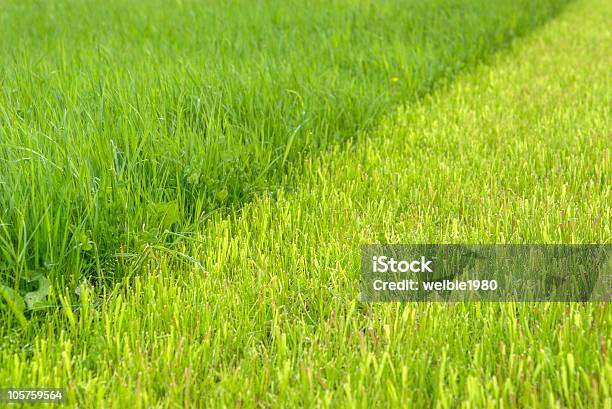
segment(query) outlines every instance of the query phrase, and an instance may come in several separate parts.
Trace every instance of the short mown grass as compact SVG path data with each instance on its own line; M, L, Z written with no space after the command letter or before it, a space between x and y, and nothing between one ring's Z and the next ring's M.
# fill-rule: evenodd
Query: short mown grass
M284 188L261 194L237 210L210 213L187 239L170 246L152 242L136 255L142 273L118 281L114 286L99 287L83 281L76 296L72 288L52 288L49 302L62 308L34 316L20 329L11 317L1 328L0 385L67 387L70 401L82 407L312 407L611 407L612 377L612 311L607 303L546 303L364 304L359 302L359 245L374 242L402 243L609 243L612 238L610 131L610 69L612 5L602 0L573 3L561 16L485 66L481 66L418 102L410 103L385 118L370 132L359 133L353 140L297 162L278 179Z
M493 3L485 0L283 1L239 1L225 2L116 0L91 2L72 0L50 2L30 0L3 2L0 19L0 283L23 290L24 280L41 273L55 282L75 288L84 276L109 284L139 269L139 258L151 244L175 250L177 243L190 238L213 211L235 208L261 194L284 189L282 177L290 167L309 156L372 128L391 108L422 96L466 67L471 66L558 13L567 0L526 0Z

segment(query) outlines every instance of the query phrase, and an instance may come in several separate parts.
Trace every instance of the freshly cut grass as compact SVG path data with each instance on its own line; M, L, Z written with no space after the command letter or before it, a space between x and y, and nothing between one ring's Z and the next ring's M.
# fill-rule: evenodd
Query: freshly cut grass
M409 105L383 121L375 131L304 162L283 178L286 189L262 196L228 215L212 214L194 238L172 248L151 245L141 257L146 273L126 279L105 293L84 283L77 298L71 290L53 292L63 308L18 332L1 327L0 385L68 387L69 399L82 407L179 407L191 405L223 407L399 407L611 407L612 374L611 350L612 312L608 304L547 303L533 304L359 304L359 245L372 242L446 242L609 243L611 239L610 76L612 3L601 0L574 3L562 16L506 54L419 103Z
M263 192L276 191L286 170L304 157L371 128L380 115L401 102L413 100L466 66L471 66L557 13L567 0L524 0L494 3L487 0L354 0L201 2L193 0L27 1L4 1L0 13L0 273L0 282L19 289L24 278L40 273L74 288L84 275L112 282L139 267L139 258L151 244L173 248L203 222L212 210L238 205Z

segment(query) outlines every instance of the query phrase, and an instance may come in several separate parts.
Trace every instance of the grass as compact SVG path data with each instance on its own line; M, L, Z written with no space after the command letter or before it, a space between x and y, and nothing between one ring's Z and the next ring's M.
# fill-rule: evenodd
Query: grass
M612 363L610 358L612 314L608 303L548 303L364 304L359 302L359 245L372 242L609 243L612 238L610 152L610 66L612 5L602 0L575 2L558 18L506 52L419 101L408 104L345 144L333 145L320 154L303 158L277 176L281 189L259 194L247 205L225 212L212 212L187 239L168 245L152 242L135 256L142 274L125 277L109 288L82 283L77 297L71 288L50 290L50 302L63 307L41 316L34 314L23 329L9 323L0 328L3 345L0 351L0 385L67 387L70 401L82 407L175 407L190 406L255 407L292 406L379 407L611 407Z
M62 286L76 287L83 277L110 284L138 270L142 256L152 244L177 252L178 242L193 239L209 216L220 209L227 212L260 195L285 189L283 175L303 159L373 128L379 119L401 103L417 99L464 68L473 66L494 51L502 49L562 9L567 0L526 0L492 3L485 0L388 0L375 2L351 0L299 2L241 1L219 3L178 0L169 7L167 2L143 0L91 2L73 0L47 1L4 2L0 16L0 203L0 283L21 290L27 280L40 273Z

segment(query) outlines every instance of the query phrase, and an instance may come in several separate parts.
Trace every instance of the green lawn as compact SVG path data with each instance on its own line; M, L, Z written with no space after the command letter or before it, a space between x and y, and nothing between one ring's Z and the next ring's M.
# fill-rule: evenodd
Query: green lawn
M192 203L175 167L193 165L182 151L169 143L174 134L154 133L153 110L167 102L162 91L135 81L132 89L117 65L140 60L127 51L124 60L101 67L117 75L116 85L107 84L110 102L98 111L84 109L85 120L76 115L82 90L95 65L86 50L80 57L88 61L82 79L67 75L58 80L67 88L55 93L32 84L25 92L35 103L35 118L18 124L9 91L4 91L0 114L15 117L0 128L6 160L0 162L4 200L13 204L6 212L4 257L20 266L20 274L44 268L44 256L67 268L69 277L92 273L76 293L56 265L48 269L53 282L48 304L61 307L28 313L23 327L6 308L0 313L0 386L52 386L68 388L69 400L80 407L612 407L612 311L607 303L359 303L360 246L365 243L610 243L612 241L612 3L604 0L577 0L552 21L475 67L484 54L507 43L507 26L524 27L520 34L550 14L543 2L484 7L486 2L420 2L421 12L446 5L455 12L449 16L471 16L481 22L473 27L439 23L440 37L431 45L442 67L449 63L454 74L463 63L470 66L452 81L450 72L436 72L435 79L440 86L425 96L431 85L415 82L403 85L403 91L383 92L411 78L409 67L425 64L405 55L419 43L402 42L397 26L386 32L389 37L364 34L363 44L379 44L377 62L394 56L407 71L397 75L379 67L353 73L365 83L353 85L368 95L352 107L330 95L352 95L349 74L338 74L336 92L319 82L304 89L331 94L315 96L309 102L320 110L307 123L314 136L309 141L306 133L287 139L275 136L291 129L291 117L282 116L290 97L273 98L285 86L270 80L261 105L220 104L229 108L219 116L219 127L231 112L246 120L231 126L250 134L249 126L262 126L260 138L283 147L265 160L241 140L239 158L249 158L240 177L219 169L201 185L203 193ZM130 240L118 240L105 257L95 258L99 238L104 244L108 211L119 204L117 230ZM255 21L248 19L253 11L235 2L236 22L227 19L228 32L238 33L240 24L262 24L291 14L259 9L268 18ZM179 33L145 31L148 46L172 54L170 37L187 43L189 30L175 23ZM271 165L265 188L245 195L230 190L256 178L252 170ZM464 55L455 55L460 43L444 48L451 29L471 33L467 44L481 44ZM120 4L95 10L103 22L127 21ZM90 129L93 137L55 150L52 135L70 137ZM385 8L366 7L352 17L364 24L372 18L385 19ZM76 183L91 178L97 168L110 193ZM104 287L95 279L114 261L116 272L133 274L109 279ZM344 1L318 16L334 24L344 14ZM236 68L255 93L260 72L248 77L250 62ZM188 81L169 60L158 63L161 74L175 72L177 82ZM76 9L74 31L97 21ZM17 141L29 146L31 159L15 162ZM123 172L112 178L103 164L125 161ZM87 112L110 128L87 128ZM70 174L66 195L56 187L64 172ZM147 231L146 219L155 217L161 235ZM111 139L113 126L125 128L124 139ZM184 121L180 141L195 132ZM104 144L104 138L115 140L121 155ZM299 61L300 46L283 50ZM129 106L138 99L139 86L145 95L139 108ZM323 52L328 43L312 45L310 53ZM2 81L17 73L18 65L11 65ZM56 50L52 41L32 48ZM380 105L374 102L376 91L386 95ZM397 18L424 21L407 12ZM134 68L146 76L150 68L143 64ZM152 16L162 19L161 11L150 5ZM103 88L90 88L95 102ZM280 56L270 69L283 70ZM135 38L113 34L113 42ZM201 9L207 16L225 11ZM169 12L181 15L180 2ZM41 132L26 140L27 130ZM344 66L347 70L356 69L354 60ZM387 83L374 85L380 78L391 78Z
M150 243L172 247L182 236L195 234L211 211L235 208L259 195L282 189L282 177L295 162L373 128L379 119L398 105L417 98L443 82L555 15L569 0L526 0L493 3L487 0L365 0L263 1L203 2L199 1L123 0L97 1L68 0L56 1L4 1L0 13L0 243L0 282L16 287L35 270L73 289L84 276L111 283L139 268L132 255L141 254Z

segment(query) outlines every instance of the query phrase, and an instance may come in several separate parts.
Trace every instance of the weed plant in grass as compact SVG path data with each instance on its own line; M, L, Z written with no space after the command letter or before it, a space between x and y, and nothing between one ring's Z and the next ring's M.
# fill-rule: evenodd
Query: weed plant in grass
M87 408L215 406L220 407L429 407L608 408L612 403L612 311L608 303L547 303L359 304L359 245L373 242L462 243L501 242L524 243L609 243L612 238L610 131L610 70L612 2L598 0L576 2L559 18L486 66L481 66L452 85L383 119L373 132L361 134L354 141L300 162L281 179L292 191L280 190L275 198L265 195L228 214L215 213L199 227L192 240L180 242L172 251L163 246L150 246L142 263L146 273L127 278L105 292L84 284L77 299L72 290L53 291L51 301L64 307L38 320L36 316L22 330L9 330L11 324L0 326L0 385L67 387L69 401ZM406 161L417 151L422 161Z
M38 270L74 288L84 273L111 280L138 267L146 247L157 243L171 249L198 229L212 211L244 202L256 193L277 190L287 168L312 153L349 138L366 129L393 106L425 94L438 82L446 80L556 14L567 0L525 0L505 2L482 0L287 1L177 2L130 0L91 1L65 0L51 2L28 0L3 2L0 19L0 282L14 288Z

